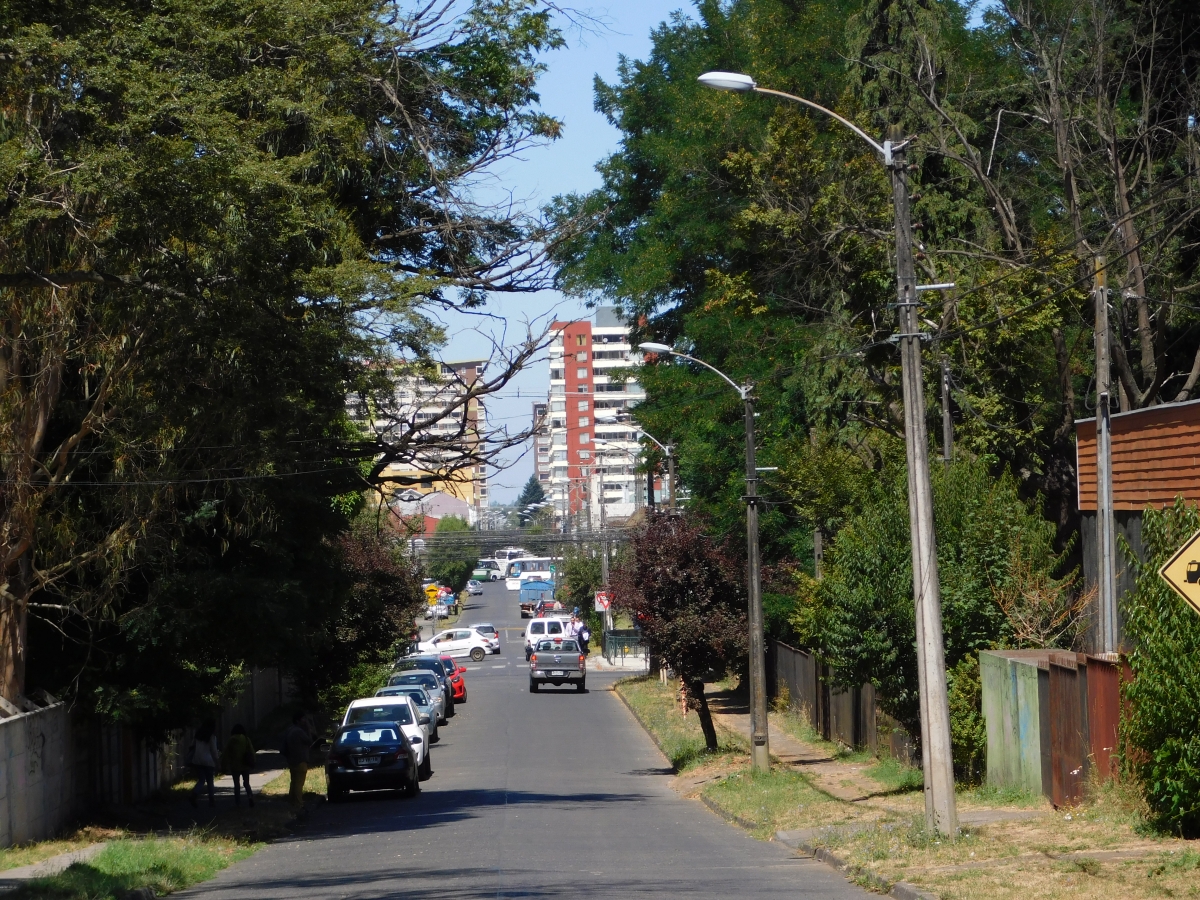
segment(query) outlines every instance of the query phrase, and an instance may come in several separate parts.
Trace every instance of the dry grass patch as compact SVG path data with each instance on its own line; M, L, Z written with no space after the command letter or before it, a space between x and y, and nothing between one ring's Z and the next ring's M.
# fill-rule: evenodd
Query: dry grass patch
M618 681L613 688L634 711L637 718L655 739L662 751L677 771L684 772L713 758L705 748L705 742L697 714L693 711L684 716L677 701L677 683L661 684L656 677L643 676ZM748 753L745 740L718 725L719 754Z

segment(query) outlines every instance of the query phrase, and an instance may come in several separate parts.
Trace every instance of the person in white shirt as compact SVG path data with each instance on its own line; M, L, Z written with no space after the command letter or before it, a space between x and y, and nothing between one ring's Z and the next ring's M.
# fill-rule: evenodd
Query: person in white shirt
M215 796L214 777L220 755L215 732L216 726L213 720L209 719L204 721L196 732L189 756L190 764L196 773L197 781L189 796L189 801L193 807L197 806L197 798L201 791L207 788L210 807L215 805Z

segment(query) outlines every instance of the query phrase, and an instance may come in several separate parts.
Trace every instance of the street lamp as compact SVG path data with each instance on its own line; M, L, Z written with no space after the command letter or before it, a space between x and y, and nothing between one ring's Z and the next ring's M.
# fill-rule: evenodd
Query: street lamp
M917 307L920 290L944 288L951 285L917 285L915 272L906 157L908 143L898 126L889 127L889 139L880 144L846 118L810 100L786 93L759 87L750 76L738 73L710 72L699 76L700 83L715 89L742 93L755 92L784 98L823 113L853 131L875 151L890 174L893 196L896 247L897 303L902 331L896 336L901 354L914 593L927 828L949 835L956 832L956 811L934 523Z
M665 445L652 435L642 429L642 436L646 437L654 444L662 450L667 458L668 468L669 491L668 498L668 509L675 510L675 461L672 449L669 445Z
M706 362L659 343L643 342L638 345L643 351L676 356L696 363L715 373L738 392L744 406L745 427L747 544L748 551L749 653L751 748L752 769L756 772L769 772L769 750L764 643L759 550L759 518L755 456L754 403L751 384L739 385L718 369Z

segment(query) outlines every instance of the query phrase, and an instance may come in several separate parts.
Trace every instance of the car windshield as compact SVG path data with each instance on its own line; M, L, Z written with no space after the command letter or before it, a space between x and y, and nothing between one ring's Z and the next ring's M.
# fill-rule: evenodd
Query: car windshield
M553 641L549 640L544 640L538 643L537 649L541 651L556 651L577 652L579 648L576 642L572 640Z
M431 705L429 697L424 690L418 689L405 691L408 695L418 706L423 707L429 706Z
M438 685L437 679L431 674L409 674L392 676L389 680L390 686L417 685L426 688L437 689Z
M393 744L401 742L395 728L384 726L373 726L360 728L348 729L339 734L337 741L337 745L384 744Z
M478 625L474 627L477 632L489 634L497 634L497 629L492 625Z
M411 711L407 703L398 704L375 704L351 709L347 721L347 725L362 721L381 721L396 722L401 725L409 725L413 724Z

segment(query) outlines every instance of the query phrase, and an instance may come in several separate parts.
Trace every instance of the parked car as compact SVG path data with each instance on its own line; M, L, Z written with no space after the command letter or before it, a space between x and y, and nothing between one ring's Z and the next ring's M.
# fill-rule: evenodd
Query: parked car
M482 661L491 650L490 642L471 628L456 628L441 632L429 640L418 643L418 650L425 653L434 653L456 657L470 656L476 662Z
M532 694L538 692L540 686L547 683L559 686L568 683L574 684L577 691L581 692L585 690L586 682L586 658L582 653L577 642L573 639L566 639L559 641L546 639L537 643L529 660L530 668L529 690Z
M405 696L379 698L373 697L353 700L345 713L342 725L347 726L363 722L393 722L399 725L417 755L417 764L421 779L429 778L432 773L430 754L429 728L430 720L428 716L422 717L411 699Z
M438 724L446 723L448 699L447 694L437 673L428 669L411 669L392 674L389 678L387 688L415 686L425 689L433 701Z
M441 659L451 673L451 686L455 703L466 703L466 687L464 674L466 671L465 667L457 664L453 658L443 655Z
M422 687L414 685L396 685L382 688L376 692L375 697L397 696L406 694L413 700L422 716L428 716L430 720L430 743L436 743L440 741L439 728L439 705L429 691Z
M343 801L351 790L401 789L409 798L420 793L420 770L416 749L398 724L390 721L360 721L351 725L339 727L333 737L326 763L327 796L330 802Z
M530 659L534 646L543 639L560 639L565 636L566 626L570 621L569 617L548 617L536 619L529 623L524 634L525 654L526 662Z
M437 602L439 603L427 605L425 609L424 618L427 620L448 618L451 613L451 607L447 604L443 602Z
M487 640L491 646L491 652L494 654L500 654L500 639L497 628L492 623L481 623L469 626Z
M483 591L483 584L478 580L473 578L467 582L466 589L467 594L470 596L482 595Z
M444 665L436 652L422 651L421 655L412 655L401 658L395 665L395 670L420 668L432 671L437 675L443 688L446 699L445 717L453 717L455 713L455 703L450 683L451 670Z

